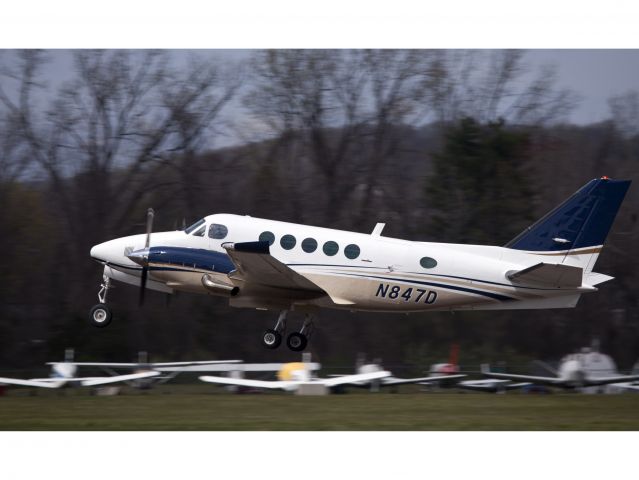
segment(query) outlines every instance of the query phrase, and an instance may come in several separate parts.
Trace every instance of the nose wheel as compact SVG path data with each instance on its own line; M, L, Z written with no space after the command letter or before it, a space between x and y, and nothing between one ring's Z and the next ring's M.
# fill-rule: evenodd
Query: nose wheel
M109 325L112 320L112 312L110 308L106 303L106 299L109 288L111 288L111 280L109 276L104 275L100 290L98 296L99 303L92 307L89 313L89 321L94 327L103 328Z
M99 328L103 328L109 325L112 319L112 312L110 308L105 304L97 304L91 308L89 316L91 324Z

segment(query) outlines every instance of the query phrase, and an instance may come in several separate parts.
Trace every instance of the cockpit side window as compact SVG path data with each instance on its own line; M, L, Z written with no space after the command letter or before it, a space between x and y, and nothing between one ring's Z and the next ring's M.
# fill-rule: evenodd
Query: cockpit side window
M201 219L196 222L188 227L184 230L186 234L190 234L194 231L199 227L205 223L205 219Z
M193 236L205 237L204 236L206 230L206 226L204 225L203 225L197 231L193 233Z
M217 224L211 224L209 228L209 232L208 234L210 238L215 239L222 239L226 237L228 233L228 229L225 225Z

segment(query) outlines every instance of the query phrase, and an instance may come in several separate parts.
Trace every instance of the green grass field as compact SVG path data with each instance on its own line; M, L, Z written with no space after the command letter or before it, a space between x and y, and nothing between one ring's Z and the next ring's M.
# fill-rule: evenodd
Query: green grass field
M90 396L86 390L72 390L61 394L49 391L30 397L24 389L0 398L0 430L639 430L639 395L605 395L557 394L550 395L429 393L371 394L366 392L322 397L303 397L285 394L234 395L208 389L178 386L171 388L172 393L160 390L145 392L129 391L124 395L109 397Z

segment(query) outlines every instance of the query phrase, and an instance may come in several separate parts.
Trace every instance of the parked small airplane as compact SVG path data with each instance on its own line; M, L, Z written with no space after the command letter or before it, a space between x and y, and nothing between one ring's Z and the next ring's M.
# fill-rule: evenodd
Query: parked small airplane
M204 382L245 387L271 389L278 389L286 391L296 391L303 387L310 386L319 386L326 390L343 385L359 382L366 382L385 378L390 376L390 372L386 371L377 371L373 372L329 378L318 378L313 375L309 362L302 362L285 363L277 375L278 380L273 381L211 376L204 376L198 377Z
M627 375L593 375L589 370L585 370L583 364L579 358L579 354L574 354L565 359L561 362L555 376L550 377L515 374L492 372L487 364L482 365L481 369L484 376L489 378L528 382L567 389L572 389L630 382L639 380L639 374Z
M75 362L69 361L64 364L79 367L96 367L101 369L112 376L118 376L117 370L133 370L137 373L150 371L157 372L157 375L140 379L131 379L127 381L130 385L141 388L148 387L153 383L164 383L174 378L186 368L191 367L206 367L208 371L228 371L229 368L238 368L234 365L241 364L242 360L219 360L197 361L161 362L148 362L146 351L140 353L138 362ZM48 365L56 365L53 363L48 363Z
M45 388L59 388L69 386L95 386L113 383L144 379L160 375L160 372L154 371L146 371L130 374L101 377L76 377L77 369L80 364L72 362L73 351L68 349L65 353L66 360L62 362L51 362L46 364L51 366L51 375L47 378L19 379L13 378L0 378L0 384L14 385Z
M392 375L384 378L366 381L360 381L344 384L344 386L349 386L369 388L372 391L377 391L382 387L396 387L400 385L411 384L438 384L466 377L466 375L455 372L446 373L442 372L433 372L431 369L431 374L423 377L407 378L400 378ZM365 363L365 358L363 354L358 356L355 369L357 374L365 374L375 372L384 371L380 360L376 360L371 363ZM331 375L331 377L344 377L347 375Z
M139 286L141 303L147 288L166 293L184 291L228 297L230 306L280 310L275 327L264 332L261 343L272 350L280 345L285 331L287 314L293 309L307 313L303 326L286 337L287 346L294 351L305 350L312 327L312 316L320 307L362 311L406 313L439 310L547 309L575 307L582 293L595 292L598 285L613 277L593 272L593 268L631 181L603 177L589 182L564 202L512 240L503 247L406 241L381 236L384 224L378 223L371 235L229 214L218 214L205 217L184 230L151 234L154 212L148 209L146 234L119 238L94 246L90 256L104 265L103 280L98 296L99 303L91 309L90 320L95 326L103 327L111 323L112 313L106 302L112 279Z
M508 380L489 379L475 380L465 380L453 383L448 381L461 371L458 362L459 348L458 344L453 343L451 346L448 363L433 364L430 369L431 376L439 376L441 382L432 384L426 383L422 385L452 388L453 387L464 390L488 392L489 393L500 393L508 390L512 390L522 388L531 385L529 382L524 382L514 383Z

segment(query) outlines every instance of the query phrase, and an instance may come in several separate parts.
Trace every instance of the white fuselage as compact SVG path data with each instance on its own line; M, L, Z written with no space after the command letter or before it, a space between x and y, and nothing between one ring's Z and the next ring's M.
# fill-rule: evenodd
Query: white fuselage
M506 273L527 268L540 262L552 262L578 266L580 261L579 255L556 253L537 254L500 247L406 241L373 234L365 234L228 214L206 216L204 236L196 236L201 227L190 232L180 231L152 233L150 245L199 249L219 253L217 265L187 264L174 265L150 264L148 288L168 292L182 290L197 293L212 293L202 285L202 276L206 274L222 283L230 283L239 286L239 294L229 299L232 306L260 308L323 307L354 310L407 313L432 310L545 308L574 307L581 293L596 290L586 285L573 289L525 286L509 280ZM317 286L323 292L319 295L308 295L265 285L245 285L229 276L231 262L222 245L228 242L253 242L265 237L265 232L270 232L275 239L270 248L270 255ZM90 255L105 264L105 274L115 279L137 285L142 267L127 258L126 254L144 247L145 234L116 239L93 247ZM208 237L212 225L224 226L226 230L215 228L217 238Z

